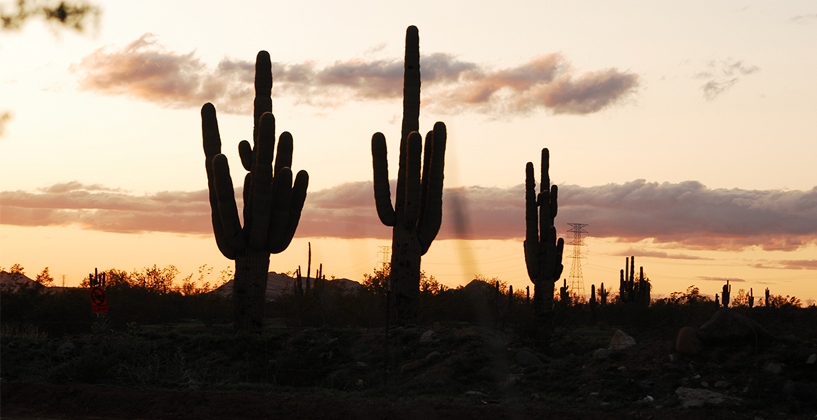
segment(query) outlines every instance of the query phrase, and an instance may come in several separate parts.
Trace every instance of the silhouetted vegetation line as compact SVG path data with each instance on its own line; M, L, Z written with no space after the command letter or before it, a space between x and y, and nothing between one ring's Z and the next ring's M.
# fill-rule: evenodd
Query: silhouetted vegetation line
M421 256L426 253L439 230L442 218L442 205L444 162L447 135L445 123L437 122L432 130L427 133L424 146L422 136L419 132L420 85L419 37L417 27L411 26L406 30L403 114L395 203L392 207L388 170L386 139L382 133L375 133L372 138L373 178L374 194L377 212L382 223L393 228L390 284L398 322L407 323L416 321L419 302L420 268Z
M260 51L256 61L253 143L242 141L239 145L240 162L248 172L244 181L244 227L240 222L227 160L221 152L221 143L215 108L211 103L205 104L201 109L203 142L213 227L217 245L224 256L237 262L233 289L234 303L234 326L236 330L259 332L262 328L265 296L270 253L280 253L288 247L297 228L307 193L308 173L299 170L293 185L292 166L293 138L287 131L281 134L273 163L275 143L275 120L273 115L271 98L272 78L270 57L266 51Z

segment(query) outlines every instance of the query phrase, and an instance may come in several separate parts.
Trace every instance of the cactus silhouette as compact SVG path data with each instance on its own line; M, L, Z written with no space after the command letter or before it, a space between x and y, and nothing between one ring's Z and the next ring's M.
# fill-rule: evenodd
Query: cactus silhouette
M396 197L392 207L388 170L386 139L382 133L375 133L372 138L373 176L374 194L377 212L382 223L393 228L390 285L398 320L402 324L416 320L418 307L421 257L427 252L441 225L444 163L446 143L446 128L444 123L438 121L426 136L424 146L422 137L419 133L420 89L419 37L417 28L411 25L406 32L403 98L403 110Z
M244 227L240 223L227 157L221 153L221 142L215 107L209 102L201 108L203 143L213 229L218 247L224 256L237 262L234 283L234 326L236 330L261 331L270 254L279 253L286 249L294 236L305 200L309 175L304 171L298 172L293 185L292 166L293 138L287 131L281 134L273 163L275 143L275 119L273 115L271 98L272 78L270 57L266 51L260 51L256 59L253 144L245 140L239 143L239 154L242 165L248 172L244 180L243 196L244 200Z
M722 293L721 298L722 306L724 307L728 307L730 303L731 285L730 286L729 281L728 279L726 283L722 288Z
M550 186L549 169L549 149L543 148L541 154L541 169L540 191L536 194L535 187L534 167L530 161L526 165L526 190L525 194L526 212L526 238L524 242L524 251L528 275L534 284L534 310L540 316L552 310L554 285L561 275L563 270L562 258L564 246L563 238L556 239L557 234L554 222L558 207L558 186Z

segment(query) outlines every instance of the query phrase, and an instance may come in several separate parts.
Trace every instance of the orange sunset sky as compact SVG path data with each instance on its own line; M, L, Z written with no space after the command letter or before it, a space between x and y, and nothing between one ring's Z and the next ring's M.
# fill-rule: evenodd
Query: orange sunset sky
M391 230L379 223L373 202L370 139L377 130L387 135L391 173L396 174L401 114L403 46L406 26L417 25L420 35L422 86L421 131L442 120L448 128L442 228L421 266L425 272L452 287L465 284L477 274L506 281L517 290L529 285L521 246L524 233L524 166L530 160L538 170L540 149L551 149L551 181L560 188L557 230L570 243L568 222L589 224L580 262L585 283L616 287L626 256L634 255L652 281L655 297L695 285L712 297L728 279L734 288L799 296L805 304L817 300L817 84L817 4L811 1L632 2L428 1L402 3L356 0L307 2L97 1L102 13L82 34L33 19L18 30L0 31L0 268L20 263L31 278L47 266L59 284L76 285L94 268L131 270L173 264L186 276L205 264L214 269L210 281L232 263L218 252L211 229L198 109L207 101L217 107L222 139L235 179L242 179L236 144L251 136L254 58L259 50L269 50L273 63L273 107L279 131L291 131L295 144L293 168L310 172L309 192L295 240L285 252L271 256L270 271L285 272L307 264L307 243L312 243L313 265L323 262L325 275L359 280L382 262L381 247L390 245ZM571 273L573 248L566 246L564 278ZM3 10L12 11L16 1L0 1Z

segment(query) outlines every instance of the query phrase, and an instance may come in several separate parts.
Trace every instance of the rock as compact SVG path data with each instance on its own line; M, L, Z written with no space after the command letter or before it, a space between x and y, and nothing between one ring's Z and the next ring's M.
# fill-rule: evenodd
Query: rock
M58 347L56 352L60 356L65 357L69 356L74 353L76 347L74 343L70 341L65 341Z
M727 381L723 380L718 380L714 385L715 388L727 388L731 386L731 383Z
M692 356L696 355L700 352L701 344L697 334L697 329L690 327L682 327L677 334L675 348L677 353L688 356Z
M774 362L769 362L764 369L765 372L772 374L780 374L782 371L782 364Z
M815 364L817 361L817 354L812 354L807 358L806 363L808 365Z
M421 336L419 340L419 342L424 344L427 343L431 343L435 341L436 332L432 330L426 330Z
M538 356L528 351L524 350L521 350L516 353L515 358L517 363L522 366L542 366L544 363L540 360Z
M423 359L412 362L405 364L401 367L401 373L412 371L420 368L432 362L440 357L442 355L437 351L432 351Z
M611 354L610 350L604 348L600 348L595 351L594 350L593 356L592 356L594 360L603 360L609 358L610 354Z
M507 388L508 388L512 387L521 382L522 382L523 376L524 375L518 374L508 374L508 375L505 379L502 385Z
M718 345L752 344L752 345L769 341L772 336L761 326L756 322L727 308L721 308L705 323L698 329L697 334L701 341L707 344Z
M712 405L716 406L727 405L739 405L742 400L738 398L729 396L709 390L681 387L675 390L683 407L702 407L706 405Z
M466 391L464 394L467 396L486 397L487 395L479 391Z
M636 343L635 339L627 334L620 330L617 330L614 334L609 345L608 349L615 351L625 350L635 345Z

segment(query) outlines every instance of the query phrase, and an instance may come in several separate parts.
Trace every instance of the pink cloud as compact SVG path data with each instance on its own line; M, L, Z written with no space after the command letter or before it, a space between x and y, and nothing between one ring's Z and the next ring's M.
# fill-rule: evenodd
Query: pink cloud
M640 81L637 75L613 69L576 73L561 54L550 54L536 57L516 67L492 69L458 59L448 54L437 53L421 57L421 68L428 105L443 113L471 111L512 114L523 114L542 109L556 113L587 114L596 112L613 105L636 90ZM192 52L178 53L166 50L149 32L116 52L103 48L84 58L74 68L80 75L80 85L84 89L111 95L126 95L173 108L197 108L207 101L216 104L223 113L250 113L252 98L253 62L225 58L213 69L207 67ZM273 63L274 86L279 95L296 96L301 104L337 106L348 99L361 100L396 99L402 96L403 59L387 60L350 59L340 61L321 67L310 61L299 63Z
M611 184L592 187L560 186L557 228L560 236L567 236L568 222L588 223L589 236L619 239L623 242L635 242L650 238L655 242L693 249L736 250L757 246L767 250L794 250L817 240L817 187L808 191L710 189L697 182L667 183L659 184L638 180L622 184ZM77 183L64 183L41 189L37 192L0 191L1 224L35 226L76 224L88 229L119 232L137 232L156 231L203 234L211 234L209 203L206 190L188 192L168 191L138 196L96 185L88 186ZM524 235L524 190L521 185L507 188L487 187L463 187L446 189L443 198L443 221L438 239L521 239ZM391 229L380 224L375 211L371 181L348 183L309 193L297 233L299 237L371 238L391 238ZM653 257L687 259L693 257L657 251ZM813 261L793 261L790 265L808 268ZM634 255L645 255L643 250Z

